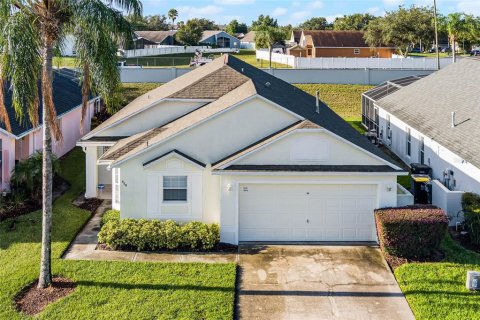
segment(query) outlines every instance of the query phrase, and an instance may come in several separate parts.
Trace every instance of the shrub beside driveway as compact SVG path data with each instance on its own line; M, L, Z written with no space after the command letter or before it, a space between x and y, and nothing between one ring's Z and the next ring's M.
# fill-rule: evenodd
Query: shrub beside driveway
M232 319L234 304L236 269L235 264L169 263L147 263L84 261L62 260L61 256L90 215L87 211L77 208L71 202L84 190L84 154L80 149L76 149L61 161L63 177L71 184L71 189L54 203L52 254L53 273L74 280L77 284L76 290L70 295L49 306L38 317L42 319L153 319L170 319L174 318L195 319ZM0 223L0 300L0 319L20 319L24 317L15 310L14 298L19 291L38 277L41 231L41 212L34 212L14 219L9 219Z

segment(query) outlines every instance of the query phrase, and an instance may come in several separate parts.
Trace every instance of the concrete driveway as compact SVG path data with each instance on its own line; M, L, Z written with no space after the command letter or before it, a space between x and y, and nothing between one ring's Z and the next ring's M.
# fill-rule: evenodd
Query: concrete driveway
M392 274L377 247L373 246L274 245L241 245L240 250L240 281L237 310L237 315L242 319L363 319L399 319L406 320L414 317Z

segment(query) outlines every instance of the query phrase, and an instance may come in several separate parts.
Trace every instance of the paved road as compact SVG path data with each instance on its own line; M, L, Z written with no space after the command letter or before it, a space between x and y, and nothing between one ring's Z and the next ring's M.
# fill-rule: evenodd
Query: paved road
M365 246L315 246L291 245L247 246L240 247L240 283L237 315L242 319L356 319L377 319L402 320L415 319L391 272L377 247Z

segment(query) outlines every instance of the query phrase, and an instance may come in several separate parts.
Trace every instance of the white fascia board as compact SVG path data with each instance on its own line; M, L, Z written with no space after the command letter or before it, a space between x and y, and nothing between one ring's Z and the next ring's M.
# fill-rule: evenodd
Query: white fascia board
M132 158L142 154L146 152L160 144L164 143L183 133L217 117L228 111L233 109L242 104L249 101L258 96L259 95L255 94L233 105L202 120L197 122L191 126L187 127L180 131L167 138L152 144L137 153L112 164L112 167L115 167L120 164Z
M145 165L143 165L143 168L146 169L154 165L160 161L164 160L168 160L174 158L180 159L180 160L188 163L200 169L205 169L205 167L201 166L201 165L185 157L174 150L172 150L172 151L166 154L161 157L154 160Z
M98 141L84 141L80 140L76 142L76 146L82 147L95 146L108 146L110 147L115 145L118 141L110 141L106 142Z
M166 98L162 98L151 103L134 112L131 113L120 119L101 129L96 132L92 131L91 132L86 134L82 139L88 139L110 128L115 125L117 125L142 112L149 109L155 105L165 101L183 101L200 102L209 103L216 100L210 99L182 99Z
M405 176L409 174L403 171L395 172L340 172L342 171L334 172L323 172L313 171L311 172L305 171L245 171L212 171L212 175L235 176Z

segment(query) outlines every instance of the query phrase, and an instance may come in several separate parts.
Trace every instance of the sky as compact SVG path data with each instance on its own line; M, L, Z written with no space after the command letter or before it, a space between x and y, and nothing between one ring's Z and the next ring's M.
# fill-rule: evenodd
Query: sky
M273 16L282 25L291 24L295 26L311 17L322 16L331 22L337 17L345 14L360 13L369 13L379 16L388 11L396 9L400 5L432 5L434 0L312 0L142 0L144 8L144 15L165 14L172 8L178 9L179 15L178 21L185 21L192 18L207 18L219 24L226 24L234 18L249 25L261 14ZM438 11L445 14L458 11L480 16L480 0L437 0Z

